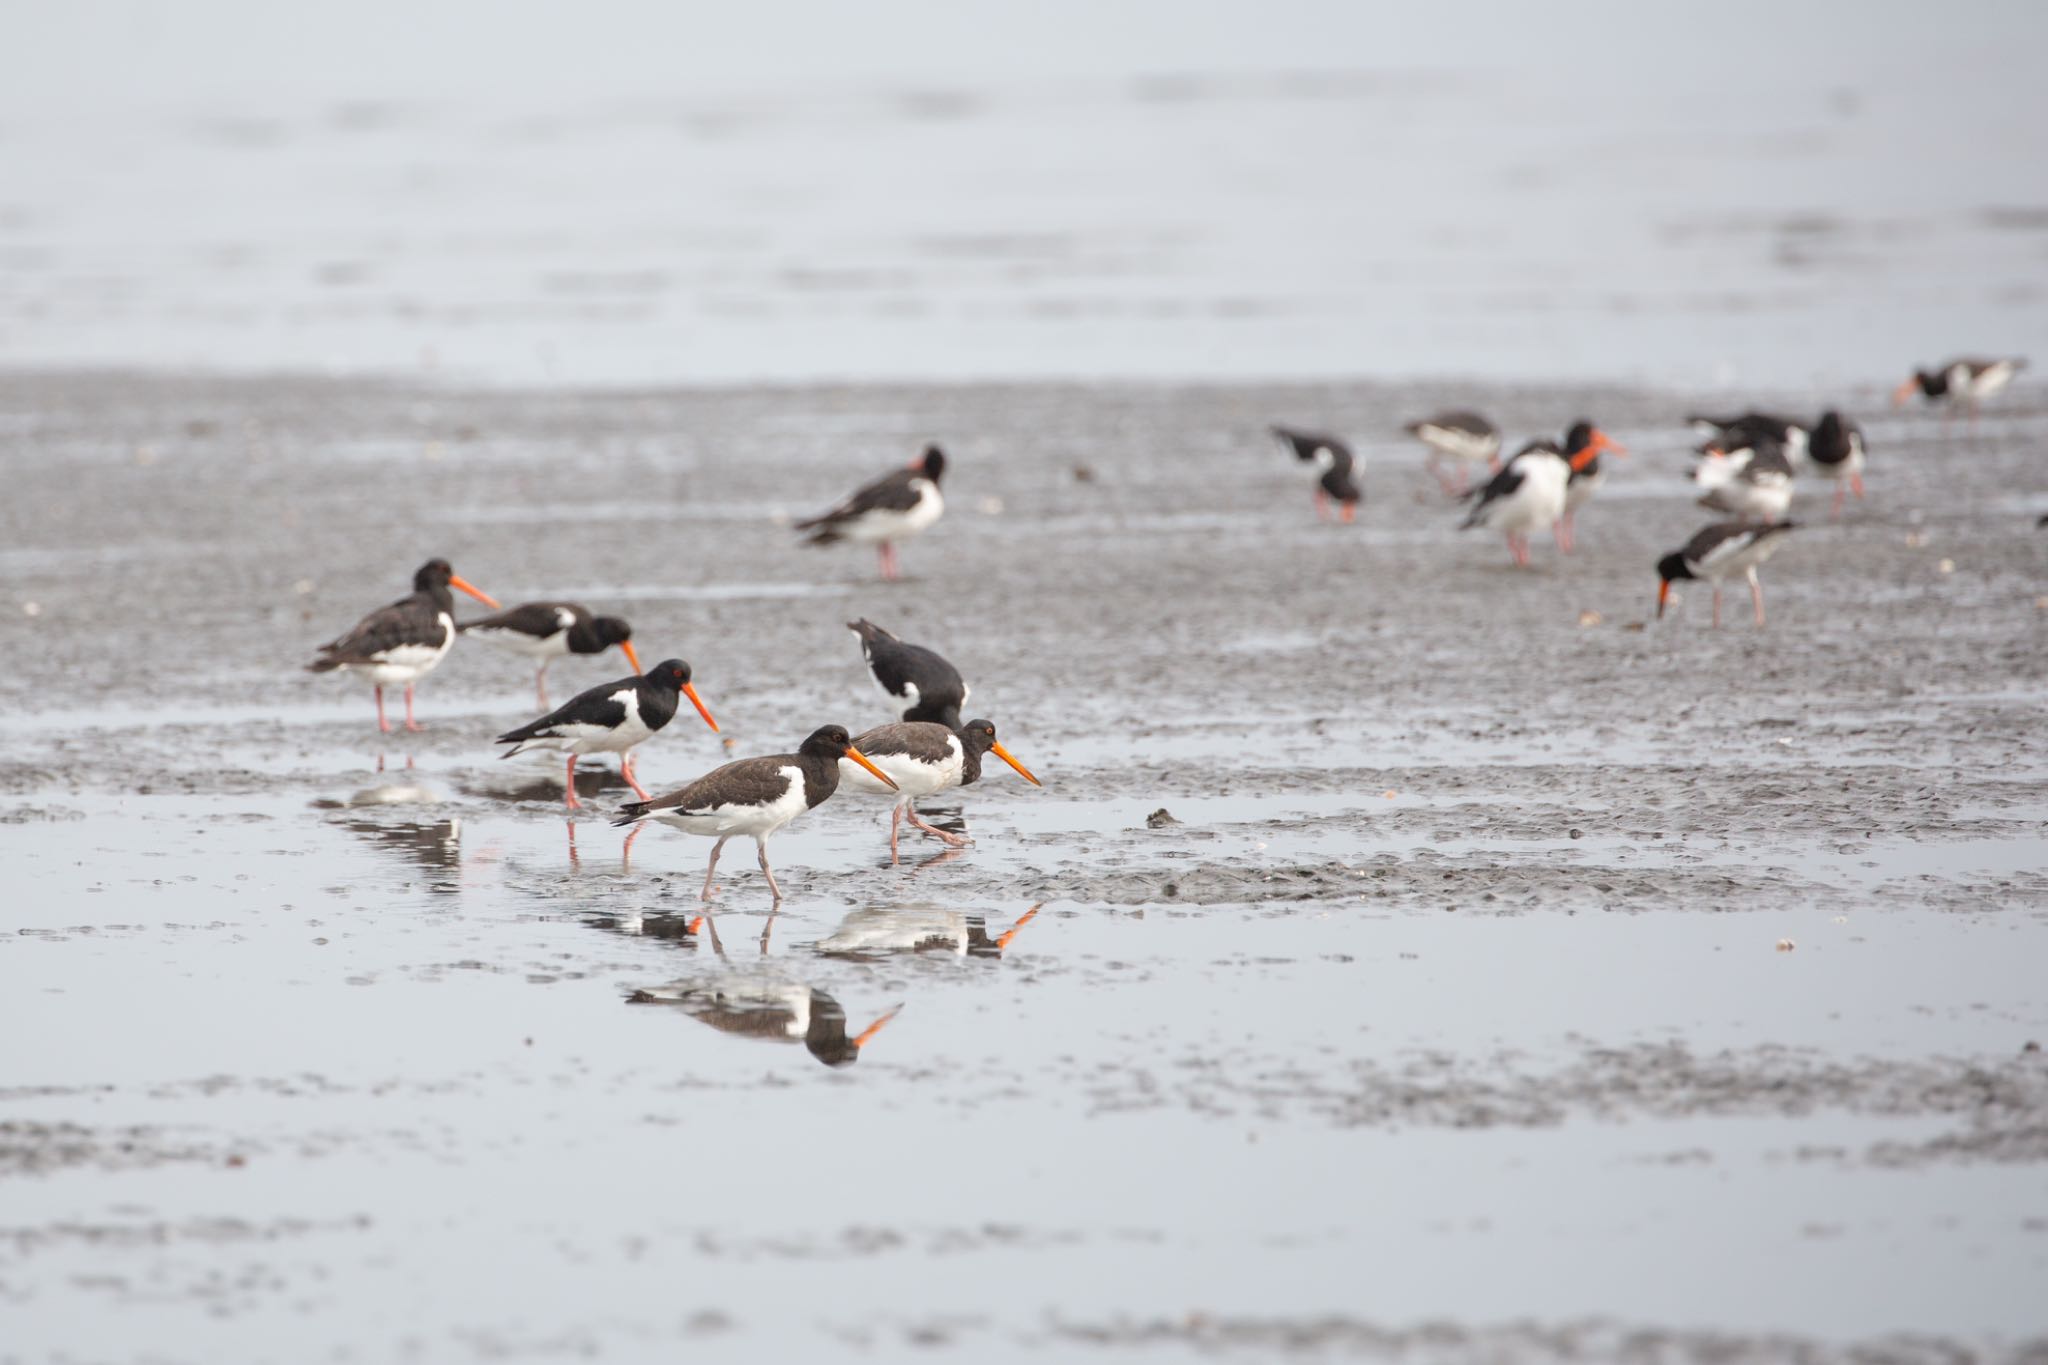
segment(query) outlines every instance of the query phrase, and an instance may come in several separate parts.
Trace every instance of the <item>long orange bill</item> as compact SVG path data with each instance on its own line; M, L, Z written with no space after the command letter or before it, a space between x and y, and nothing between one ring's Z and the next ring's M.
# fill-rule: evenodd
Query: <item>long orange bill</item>
M855 747L849 744L844 755L868 771L892 790L897 789L897 784L885 773L877 767Z
M1904 381L1893 391L1892 402L1895 408L1904 405L1918 387L1918 379L1916 375Z
M902 1011L904 1005L898 1004L887 1011L851 1040L851 1045L856 1051L863 1047Z
M500 602L457 575L450 574L449 585L459 590L495 609L500 607Z
M715 732L719 731L719 726L708 710L691 683L685 682L682 686L681 690L688 698L710 728Z
M1022 916L1006 931L996 939L998 951L1005 950L1017 934L1030 922L1035 918L1041 906L1034 906Z
M1657 615L1660 620L1664 615L1670 591L1670 579L1665 579L1660 581Z
M1628 453L1627 448L1606 435L1603 431L1596 429L1593 434L1592 444L1598 449L1603 450L1618 456L1625 457Z
M1006 750L1003 745L998 742L991 744L990 752L1005 762L1032 784L1042 786L1040 780Z
M635 674L641 674L644 670L631 641L620 641L620 648L627 658Z

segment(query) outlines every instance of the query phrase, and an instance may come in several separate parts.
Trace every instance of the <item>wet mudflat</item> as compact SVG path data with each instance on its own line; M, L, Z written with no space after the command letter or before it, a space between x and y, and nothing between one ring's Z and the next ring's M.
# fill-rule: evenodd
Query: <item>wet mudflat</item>
M1653 560L1708 518L1689 505L1677 416L1718 395L1300 386L801 388L577 395L267 381L45 376L0 379L8 499L0 509L0 850L9 886L0 964L9 1063L0 1092L0 1359L366 1359L956 1350L977 1359L1085 1357L1828 1358L2020 1353L2048 1331L2048 1061L2048 922L2048 671L2042 414L2023 390L1974 436L1853 394L1874 446L1870 497L1836 525L1808 482L1794 539L1765 570L1771 626L1757 633L1738 592L1715 634L1701 586L1655 623ZM466 643L421 688L422 734L377 736L366 689L298 666L435 553L506 602L563 595L629 616L645 658L685 657L738 754L787 749L814 725L888 719L843 622L862 615L948 652L1043 791L1000 771L938 806L976 839L958 854L921 840L890 868L884 802L836 797L772 845L789 898L774 917L747 849L730 848L710 919L696 923L705 843L653 828L626 855L604 812L629 793L599 760L570 818L553 759L496 761L490 736L533 714L523 664ZM1443 399L1479 400L1519 434L1591 414L1634 449L1581 520L1582 552L1515 573L1502 546L1465 533L1392 432ZM785 525L934 437L955 456L946 521L904 553L909 582L882 586L865 552L799 551ZM1260 434L1277 417L1356 432L1369 460L1361 525L1314 525L1306 480ZM748 1031L734 1002L792 998L848 1034L903 1006L850 1066ZM641 750L642 779L661 790L722 761L719 737L681 722ZM555 666L556 696L624 672L616 655Z

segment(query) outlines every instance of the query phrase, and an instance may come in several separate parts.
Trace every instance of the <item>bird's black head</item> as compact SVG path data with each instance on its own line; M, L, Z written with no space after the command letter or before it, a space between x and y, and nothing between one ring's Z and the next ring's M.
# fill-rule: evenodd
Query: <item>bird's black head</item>
M428 561L417 570L413 581L414 591L429 592L446 589L455 575L450 563L444 559L437 558Z
M986 753L997 743L996 727L993 722L987 719L975 719L955 727L965 743L977 753Z
M1668 583L1675 580L1690 579L1694 577L1685 562L1682 552L1674 551L1662 557L1657 564L1657 571L1661 580Z
M946 457L938 445L934 444L926 447L917 466L923 475L936 484L941 480L946 463Z
M818 755L836 760L852 747L852 739L845 727L834 724L820 727L805 739L800 747L800 753Z
M1586 419L1580 419L1572 424L1567 433L1564 448L1567 455L1574 454L1584 449L1592 443L1597 429L1594 423Z
M672 658L659 663L642 676L660 685L678 690L691 681L692 673L689 664L684 660Z
M848 629L856 633L865 645L877 639L895 639L893 635L864 618L846 623Z
M591 631L602 645L608 647L623 644L632 639L632 630L629 624L622 619L614 617L596 617L591 620Z

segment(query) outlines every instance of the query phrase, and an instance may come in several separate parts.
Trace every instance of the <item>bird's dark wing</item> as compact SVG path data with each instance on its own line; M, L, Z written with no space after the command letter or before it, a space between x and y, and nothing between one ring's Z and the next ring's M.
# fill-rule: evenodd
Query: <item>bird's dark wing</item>
M680 789L645 803L631 803L624 809L635 815L658 815L668 810L683 813L706 811L730 804L769 804L786 796L792 778L784 769L801 765L798 755L774 755L739 760L723 766Z
M632 691L640 680L636 677L610 682L585 690L543 717L497 737L497 743L517 743L536 738L550 737L562 726L576 724L614 728L626 720L626 706L616 695L622 691Z
M346 634L319 647L320 659L307 667L314 671L324 671L343 665L375 662L384 653L403 645L439 645L443 636L438 620L439 611L431 599L415 595L397 601L367 615Z
M1441 429L1458 431L1478 438L1498 434L1492 423L1479 414L1466 410L1454 410L1440 413L1431 417L1408 423L1403 427L1409 434L1420 436L1422 427L1436 427Z
M568 612L572 619L569 626L589 619L588 610L576 604L563 602L534 602L520 605L499 613L462 623L458 629L465 632L478 629L500 629L513 631L539 639L550 636L563 629L562 612Z
M1493 502L1512 495L1517 491L1524 481L1526 473L1512 460L1490 479L1477 493L1471 511L1461 529L1477 525L1484 510Z
M940 724L929 722L898 722L873 728L856 738L853 744L860 752L872 758L878 754L900 754L915 760L934 763L943 761L952 751L955 738L951 730Z
M908 511L919 502L919 490L913 485L925 477L917 469L901 469L865 485L836 507L820 516L795 522L795 530L828 529L835 524L857 518L873 510Z
M1319 450L1327 448L1341 458L1349 458L1351 453L1343 441L1329 434L1275 424L1269 427L1272 434L1293 452L1298 459L1305 461L1314 459Z
M888 637L877 636L871 641L863 639L864 651L871 671L888 695L899 697L907 695L909 685L916 685L920 705L944 708L949 705L957 709L965 704L965 684L957 669L935 651Z
M1319 483L1324 492L1341 502L1355 502L1361 499L1362 492L1356 477L1353 464L1348 460L1341 460L1322 474Z

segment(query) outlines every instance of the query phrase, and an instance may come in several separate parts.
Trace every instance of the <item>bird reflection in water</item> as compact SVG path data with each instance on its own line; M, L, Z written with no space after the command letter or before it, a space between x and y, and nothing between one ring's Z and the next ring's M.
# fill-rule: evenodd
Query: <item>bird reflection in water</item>
M457 873L461 865L461 822L459 818L431 821L382 819L365 814L352 818L334 819L331 823L388 850L394 851L431 871ZM323 799L310 803L317 810L368 812L387 807L439 805L439 795L416 780L383 783L359 790L343 800ZM432 890L449 892L459 889L458 883L452 878L432 883ZM385 760L379 756L377 772L385 771ZM411 770L414 762L408 756L404 769Z
M892 1007L858 1033L849 1035L847 1013L835 998L771 963L762 962L739 968L726 968L701 979L631 993L628 1004L668 1004L726 1034L777 1042L801 1042L817 1061L834 1068L852 1065L864 1047L902 1010L902 1004Z
M950 953L965 957L999 958L1021 930L1035 918L1041 906L1033 905L1005 931L991 935L983 916L935 908L868 909L855 911L846 916L832 934L814 945L819 955L870 961L901 953Z

